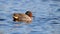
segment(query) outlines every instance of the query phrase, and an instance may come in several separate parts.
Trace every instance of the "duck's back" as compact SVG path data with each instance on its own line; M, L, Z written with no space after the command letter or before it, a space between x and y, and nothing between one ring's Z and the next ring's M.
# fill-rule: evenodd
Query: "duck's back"
M28 16L29 15L23 14L19 14L19 20L22 21L27 21L28 22L32 20L33 19Z

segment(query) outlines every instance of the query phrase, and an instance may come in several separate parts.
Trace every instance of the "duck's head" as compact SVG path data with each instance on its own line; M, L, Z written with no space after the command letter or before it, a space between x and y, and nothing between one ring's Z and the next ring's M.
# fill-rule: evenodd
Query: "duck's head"
M32 12L30 11L26 11L28 12L24 13L30 17L32 17Z

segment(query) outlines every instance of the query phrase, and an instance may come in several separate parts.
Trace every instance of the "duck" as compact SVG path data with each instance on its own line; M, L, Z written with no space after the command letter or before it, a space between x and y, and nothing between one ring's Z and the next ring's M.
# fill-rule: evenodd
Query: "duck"
M24 22L28 23L32 22L32 12L30 11L25 11L27 12L23 14L21 13L14 13L13 16L13 21L20 22Z

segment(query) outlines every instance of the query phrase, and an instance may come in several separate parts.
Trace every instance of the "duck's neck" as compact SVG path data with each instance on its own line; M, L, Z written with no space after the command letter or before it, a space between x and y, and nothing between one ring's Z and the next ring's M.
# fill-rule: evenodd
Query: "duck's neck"
M27 15L30 17L32 17L32 14Z

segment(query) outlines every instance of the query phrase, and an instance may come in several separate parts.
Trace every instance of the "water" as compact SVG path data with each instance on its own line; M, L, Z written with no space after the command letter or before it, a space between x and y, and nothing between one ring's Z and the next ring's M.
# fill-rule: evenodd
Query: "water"
M60 12L60 0L0 0L0 34L60 34L60 14L59 16ZM14 22L12 17L13 13L24 13L28 10L32 11L34 18L33 16L33 20L31 24L27 24L23 22L24 23L18 22Z

